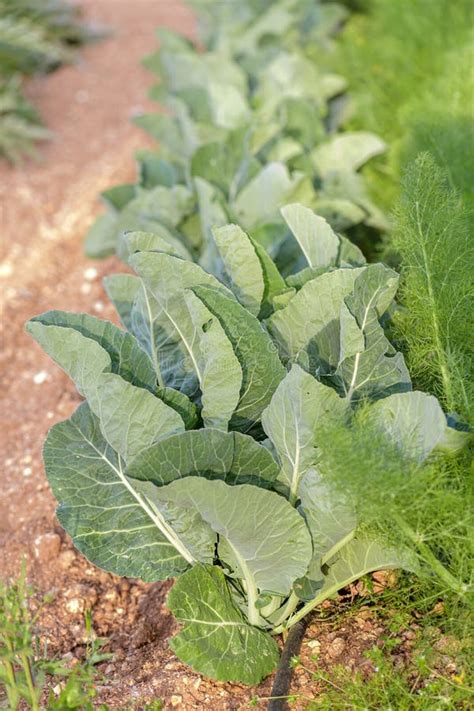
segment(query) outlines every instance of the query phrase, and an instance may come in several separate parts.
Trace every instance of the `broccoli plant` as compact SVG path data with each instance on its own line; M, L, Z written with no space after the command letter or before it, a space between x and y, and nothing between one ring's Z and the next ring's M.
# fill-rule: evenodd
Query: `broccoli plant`
M328 423L347 428L362 405L375 431L421 462L446 443L449 427L437 399L413 390L403 358L388 341L381 322L393 302L399 276L384 265L351 260L351 249L323 218L297 203L282 208L282 217L300 255L300 269L285 280L266 250L235 223L213 230L214 272L204 270L160 235L128 233L129 263L136 273L111 276L104 283L126 330L88 315L51 311L31 319L26 329L74 382L84 401L70 419L51 428L43 451L50 486L59 502L57 517L80 551L93 563L116 574L151 581L177 578L167 602L182 627L170 643L177 656L198 671L216 679L255 684L275 668L280 653L275 638L348 583L377 568L417 568L418 558L409 548L392 545L359 524L355 503L331 487L323 443Z

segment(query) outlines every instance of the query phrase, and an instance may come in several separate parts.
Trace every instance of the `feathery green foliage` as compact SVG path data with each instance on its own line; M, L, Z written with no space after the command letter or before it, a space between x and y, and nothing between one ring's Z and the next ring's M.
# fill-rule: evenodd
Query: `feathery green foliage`
M401 256L402 272L400 299L403 308L396 314L395 331L403 343L411 373L418 388L436 394L448 412L474 424L474 341L472 337L472 317L474 306L474 252L470 230L472 214L463 205L459 195L449 187L448 177L428 154L419 157L407 172L402 184L403 193L395 212L395 227L392 238L393 247Z
M435 599L439 596L449 597L454 606L461 600L467 602L473 591L474 521L473 514L474 471L470 464L473 457L469 447L459 452L437 447L429 459L420 462L416 457L410 458L394 438L390 439L380 432L369 405L356 412L350 427L343 428L330 422L321 445L321 465L330 486L353 502L362 525L391 542L403 543L415 548L420 561L419 573L424 581L422 594ZM462 440L469 436L464 433Z
M430 150L444 168L449 168L453 185L466 196L473 194L473 182L465 158L472 150L472 99L474 88L474 77L472 72L473 50L473 6L470 0L416 0L366 0L359 9L365 14L352 15L337 50L329 60L335 68L347 77L356 108L350 126L375 131L391 144L387 164L382 159L365 171L379 204L389 205L397 193L400 174L407 162L415 158L419 152Z

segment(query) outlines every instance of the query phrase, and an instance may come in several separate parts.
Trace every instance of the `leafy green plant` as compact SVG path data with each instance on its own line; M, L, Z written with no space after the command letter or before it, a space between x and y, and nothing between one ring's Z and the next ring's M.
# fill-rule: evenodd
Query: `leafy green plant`
M339 133L344 117L344 78L322 69L314 48L325 49L344 14L336 5L281 0L273 4L233 3L220 6L216 23L214 6L199 3L200 17L213 16L211 36L203 29L205 52L199 51L191 42L169 31L159 30L160 50L145 59L145 66L160 76L160 84L152 89L152 96L169 110L139 117L135 121L159 142L159 150L138 154L139 176L136 184L117 186L102 194L109 210L94 223L86 239L86 253L92 257L103 257L116 251L123 258L127 257L121 236L128 230L147 230L163 235L169 240L178 236L182 245L203 267L212 269L213 254L206 251L211 227L237 222L265 245L284 272L297 255L288 252L293 242L285 241L286 231L278 210L285 203L299 201L315 210L340 232L362 223L379 230L388 226L383 214L369 200L359 170L369 159L385 150L385 143L367 131Z
M12 162L17 162L25 155L34 155L34 142L48 138L49 134L42 124L40 117L21 93L21 77L49 71L63 63L71 61L74 56L73 50L75 46L90 40L97 35L78 22L78 8L60 0L0 0L0 155Z
M353 248L308 208L293 203L282 208L282 216L305 266L284 279L268 253L236 224L213 229L214 275L176 251L174 243L146 233L128 233L129 263L137 275L110 276L104 284L127 331L88 315L53 311L31 319L26 329L69 375L86 400L69 420L53 427L43 450L48 480L60 504L57 517L83 553L94 563L116 573L150 581L178 577L167 602L184 627L170 642L177 655L200 672L219 679L255 683L272 671L279 658L274 636L290 628L316 606L362 575L379 568L402 567L417 570L421 556L413 540L406 546L394 545L360 524L352 500L326 484L324 434L329 422L348 429L364 401L373 430L385 441L395 438L406 461L423 462L451 442L451 432L437 399L412 390L403 356L388 342L380 321L391 305L398 285L398 274L381 264L366 265L360 254L355 264L346 260Z
M474 261L470 232L471 214L463 205L459 194L450 189L448 175L441 170L429 155L423 153L408 170L402 185L402 196L395 213L395 227L392 238L393 247L399 254L402 266L401 299L402 308L396 319L396 332L405 345L411 373L420 387L436 394L453 417L470 424L474 423L473 403L474 351L469 332L470 315L474 304L474 287L472 276Z
M352 674L342 666L336 666L330 679L321 671L308 669L314 681L324 685L324 691L315 702L308 704L307 711L316 711L320 709L328 711L340 711L366 709L370 710L395 708L407 710L428 711L434 708L468 708L474 690L465 685L462 679L455 681L430 668L422 648L414 651L413 668L406 670L397 668L394 662L384 650L375 647L365 655L375 669L368 679L361 673Z

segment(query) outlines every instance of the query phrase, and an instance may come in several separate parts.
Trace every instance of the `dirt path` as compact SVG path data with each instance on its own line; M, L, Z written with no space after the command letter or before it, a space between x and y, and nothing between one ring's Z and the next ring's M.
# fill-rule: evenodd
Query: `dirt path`
M115 259L97 263L84 259L82 239L99 207L97 194L111 185L131 179L134 174L133 150L148 144L144 134L129 123L132 114L148 107L146 92L153 79L138 64L141 58L156 47L154 28L159 24L192 34L193 15L178 2L158 0L83 0L86 17L112 27L114 34L101 43L84 48L74 66L63 68L47 78L32 81L27 90L55 137L41 148L42 163L29 163L21 168L0 167L1 241L0 285L2 309L1 330L1 437L2 459L0 510L0 576L16 575L22 555L27 555L30 576L38 590L51 593L55 600L42 614L40 636L53 652L80 660L84 653L84 610L92 609L95 632L108 637L115 660L102 668L108 682L98 687L99 699L116 709L131 703L138 709L156 697L165 700L165 709L246 709L253 694L269 695L270 680L254 691L235 685L212 684L179 663L165 644L175 625L164 605L168 584L149 586L133 581L120 580L91 566L75 551L54 517L55 504L47 485L41 461L42 444L50 425L69 416L80 401L73 386L22 330L27 318L51 308L90 312L105 318L115 318L101 287L102 275L121 269ZM317 644L330 664L343 661L351 666L365 664L361 652L375 641L379 629L364 616L335 631L331 626L311 626L303 652L308 659ZM301 694L300 708L319 691L302 668L293 689Z
M46 78L34 80L26 89L54 134L53 140L41 147L41 163L31 163L15 170L5 165L0 166L1 250L0 286L2 297L2 392L3 398L1 435L6 468L1 480L8 493L0 502L0 531L3 536L14 528L15 535L52 509L38 455L46 429L70 411L73 391L63 376L23 332L23 325L30 316L50 308L84 310L111 317L104 304L99 276L118 267L113 261L94 263L84 259L82 243L83 236L100 206L96 198L100 190L133 177L135 169L133 158L134 150L147 144L145 134L130 123L132 114L152 106L147 99L147 89L154 79L139 64L141 58L156 47L154 27L163 25L191 33L194 18L179 2L162 2L154 0L86 0L83 4L87 18L111 27L112 37L82 50L75 65L63 68ZM85 277L88 268L97 268L99 275L88 282Z

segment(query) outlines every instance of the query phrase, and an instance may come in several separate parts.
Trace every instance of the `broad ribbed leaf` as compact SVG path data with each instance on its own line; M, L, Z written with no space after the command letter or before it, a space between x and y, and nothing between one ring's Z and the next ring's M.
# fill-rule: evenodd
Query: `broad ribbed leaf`
M231 681L254 685L273 671L279 660L279 651L276 642L270 635L248 624L240 610L235 606L224 575L220 568L201 565L197 565L178 579L168 596L168 605L177 620L184 623L183 629L169 641L170 646L179 658L200 673L222 681Z
M111 358L105 349L100 346L98 342L85 336L75 329L52 325L45 325L37 321L27 323L27 330L42 347L45 352L66 372L73 381L80 394L87 397L95 393L99 381L104 371L111 371Z
M355 511L349 502L343 499L340 492L334 492L325 482L322 476L316 468L310 468L305 472L300 481L298 491L299 509L305 519L311 534L313 545L313 553L312 564L306 576L295 584L295 592L302 598L312 597L311 593L321 587L322 572L321 567L327 560L335 555L339 549L349 541L354 534L357 523Z
M92 342L94 341L107 352L111 360L111 370L133 384L154 391L156 384L156 376L151 362L147 354L139 345L133 336L120 329L110 322L102 320L87 314L77 314L60 311L49 311L32 319L27 325L27 329L39 342L54 360L56 355L49 351L47 342L49 338L45 329L51 326L74 330ZM59 350L61 345L61 335L58 331L57 345ZM87 367L93 368L95 364L89 363ZM62 341L66 341L65 332Z
M194 325L199 343L198 365L201 375L200 387L202 408L201 415L205 427L215 427L227 431L229 422L239 402L242 382L242 369L234 352L232 345L219 321L193 292L187 291L184 296Z
M281 213L301 248L309 267L328 267L336 263L340 247L340 240L331 227L324 218L318 216L311 210L299 204L293 204L282 207Z
M291 370L281 382L273 395L271 402L262 414L262 426L273 444L281 462L281 470L279 478L290 490L290 500L296 500L300 480L307 469L315 463L318 428L326 422L329 417L342 418L348 406L332 388L323 385L297 365L293 365Z
M311 341L325 329L329 328L333 325L337 326L341 307L345 296L351 293L356 279L365 270L365 267L353 269L340 269L323 274L318 277L307 282L291 300L286 307L276 312L268 321L268 329L277 342L283 358L296 360L304 350L310 359Z
M225 433L218 429L191 430L167 438L142 451L127 468L127 476L151 482L158 486L162 486L180 478L192 476L200 476L210 479L221 479L230 484L252 484L269 489L278 475L278 467L270 452L251 437L237 432Z
M30 322L29 330L43 347L74 381L80 393L86 397L92 410L99 418L102 433L109 444L126 460L133 458L140 451L162 437L184 430L184 424L179 414L147 390L133 385L117 374L110 372L112 364L109 354L95 341L73 329L56 326L45 326L38 322Z
M237 225L230 224L213 230L213 235L221 257L223 261L226 274L230 282L230 286L240 303L251 313L255 316L259 315L264 294L264 285L262 268L254 246L244 231Z
M137 303L134 330L142 343L147 343L155 362L161 373L161 380L165 385L178 388L190 396L196 395L202 379L200 365L199 338L184 297L186 289L199 285L208 285L227 292L222 284L196 264L164 253L141 252L132 256L130 262L144 282L145 287L141 303Z
M404 456L412 457L420 461L426 459L435 447L442 442L445 436L447 425L446 418L438 401L434 396L417 391L393 394L373 404L370 409L371 419L389 436L392 443L399 447Z
M353 539L338 552L334 558L328 562L329 569L321 595L327 597L332 595L342 588L361 577L373 571L401 568L412 571L416 570L416 559L409 550L390 547L381 541L360 535Z
M184 431L184 422L177 412L149 392L128 383L119 376L111 373L102 373L98 380L96 393L89 399L91 407L100 420L101 429L107 441L118 453L127 462L134 458L139 452L164 437Z
M137 231L127 232L122 238L123 243L126 244L128 254L133 254L139 251L154 251L163 252L187 259L192 260L191 254L183 243L182 239L178 239L172 232L163 226L158 229L154 227L155 232L145 232Z
M231 342L242 369L243 377L239 403L230 423L231 426L246 431L259 421L263 410L269 402L278 384L286 373L280 361L275 347L270 338L256 318L235 301L216 289L200 286L192 289L213 315L218 318L228 337Z
M187 562L163 534L158 525L156 515L143 501L124 476L120 459L102 436L98 420L91 412L87 404L83 403L69 420L55 425L50 431L44 447L44 459L47 476L53 492L60 505L57 512L58 520L72 538L77 548L94 564L118 575L136 577L146 581L160 580L183 572L187 566Z
M342 171L354 171L358 169L373 157L382 153L386 150L386 144L377 135L367 132L360 131L358 132L348 132L337 135L330 140L323 143L314 150L312 157L319 173L324 176L336 170Z
M232 207L239 223L247 230L277 218L279 209L287 202L291 194L301 180L301 174L290 176L287 167L281 163L269 163L241 190Z
M176 506L178 511L181 507L197 510L204 521L219 535L218 554L247 584L247 596L255 602L259 591L287 595L295 579L303 576L308 567L312 551L311 538L303 518L284 498L275 493L248 484L231 486L220 480L211 480L201 477L187 477L175 481L166 486L157 488L156 497L163 502Z
M379 322L379 317L386 311L393 299L398 285L398 275L390 269L381 264L369 265L355 281L353 292L345 298L345 304L356 323L343 309L340 336L339 361L333 381L346 395L349 400L353 398L358 399L364 396L379 398L394 392L405 391L411 388L409 375L402 354L395 351L385 336L384 331Z

